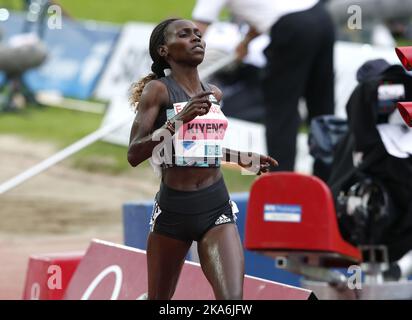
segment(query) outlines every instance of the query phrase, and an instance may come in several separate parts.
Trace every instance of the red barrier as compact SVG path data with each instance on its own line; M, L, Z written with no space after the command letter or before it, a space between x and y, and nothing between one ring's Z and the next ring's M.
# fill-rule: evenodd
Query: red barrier
M147 274L146 251L98 240L93 240L75 273L68 287L64 298L70 300L101 299L122 300L137 299L147 291ZM284 285L268 280L246 276L244 286L244 298L254 300L297 299L302 300L312 298L311 291ZM199 264L186 261L175 293L173 299L178 300L209 300L214 299L212 288L203 274Z
M62 253L38 255L30 256L23 295L23 299L28 300L58 300L62 299L69 282L71 279L85 252L73 252L69 253Z

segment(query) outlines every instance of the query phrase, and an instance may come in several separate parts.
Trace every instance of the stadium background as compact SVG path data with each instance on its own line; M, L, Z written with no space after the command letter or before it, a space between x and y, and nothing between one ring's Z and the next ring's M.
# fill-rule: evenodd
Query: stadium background
M123 244L122 205L129 200L146 200L152 198L158 187L158 180L147 162L137 168L131 169L126 160L126 148L103 142L97 142L72 157L0 197L0 258L3 262L0 275L0 299L20 299L26 274L28 257L32 253L60 252L86 249L92 237ZM40 108L30 105L18 113L0 114L0 181L4 181L28 168L97 129L101 124L107 103L90 97L87 93L80 93L85 96L83 106L93 106L93 112L83 112L56 107L75 106L77 102L69 99L55 103L52 107ZM115 1L105 1L103 10L101 3L96 1L79 1L68 0L57 2L74 21L93 20L106 23L108 27L119 30L127 22L147 22L154 23L171 16L189 18L194 1L133 1L129 0ZM237 169L224 167L223 171L230 193L248 191L255 177L240 175ZM22 1L0 1L0 7L20 10Z

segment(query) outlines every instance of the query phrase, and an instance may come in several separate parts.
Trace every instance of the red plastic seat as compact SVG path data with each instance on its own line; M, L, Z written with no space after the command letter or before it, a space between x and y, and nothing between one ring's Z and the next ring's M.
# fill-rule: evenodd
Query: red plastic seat
M289 172L279 172L265 175L255 181L251 189L247 212L245 232L245 247L249 250L259 251L270 256L285 256L296 255L305 256L314 261L318 260L316 264L331 267L345 266L361 261L361 255L360 251L342 238L338 225L332 195L327 185L321 180L316 177Z

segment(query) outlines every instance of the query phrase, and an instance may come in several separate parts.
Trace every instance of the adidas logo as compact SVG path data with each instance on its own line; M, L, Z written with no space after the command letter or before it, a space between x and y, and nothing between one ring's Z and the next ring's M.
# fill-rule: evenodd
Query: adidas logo
M229 218L224 214L223 214L215 221L215 225L223 224L224 223L231 222L231 219Z

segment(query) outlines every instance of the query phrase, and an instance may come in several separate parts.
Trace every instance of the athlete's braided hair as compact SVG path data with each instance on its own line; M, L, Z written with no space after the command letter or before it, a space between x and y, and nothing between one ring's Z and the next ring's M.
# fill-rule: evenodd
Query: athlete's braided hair
M162 56L158 53L159 46L164 45L166 41L166 30L169 25L173 22L180 19L172 18L174 19L167 19L158 24L153 30L151 34L149 45L149 52L153 62L151 68L152 72L137 82L133 83L130 89L130 95L129 100L136 112L137 110L137 104L139 101L143 90L146 84L152 80L161 78L165 76L164 69L171 67Z

